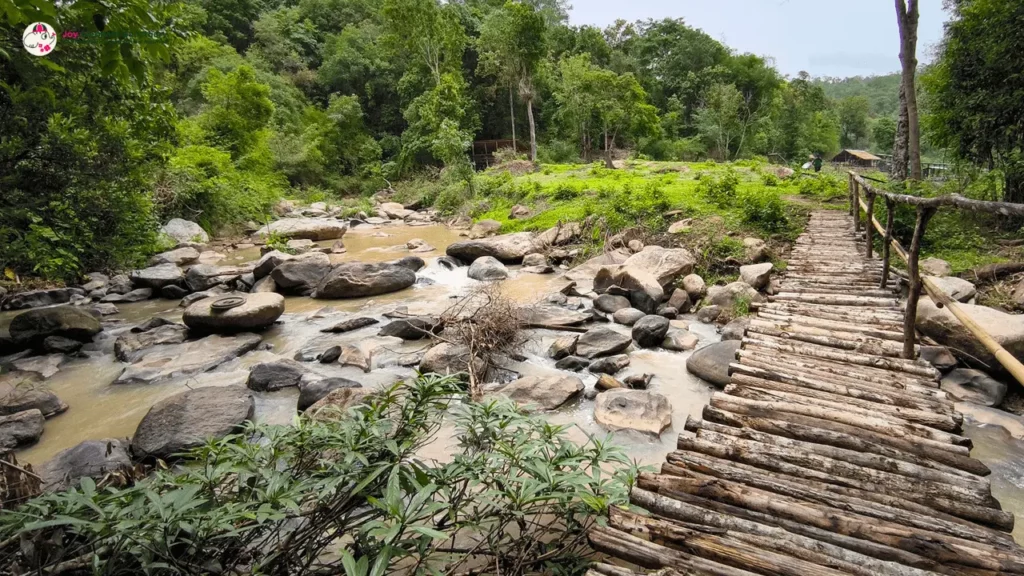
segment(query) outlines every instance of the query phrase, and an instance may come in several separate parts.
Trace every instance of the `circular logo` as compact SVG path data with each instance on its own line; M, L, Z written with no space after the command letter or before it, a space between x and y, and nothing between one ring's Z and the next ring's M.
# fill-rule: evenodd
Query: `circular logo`
M30 24L26 29L23 36L23 44L26 50L31 54L37 56L44 56L50 53L56 45L57 40L57 36L54 30L49 24L41 22Z

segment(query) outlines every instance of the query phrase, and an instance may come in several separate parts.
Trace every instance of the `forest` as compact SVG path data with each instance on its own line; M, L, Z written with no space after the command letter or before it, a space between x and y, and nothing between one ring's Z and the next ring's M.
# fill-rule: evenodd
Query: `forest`
M896 129L898 76L845 80L782 76L767 56L739 53L678 18L616 23L606 29L569 24L565 0L502 1L498 0L244 0L124 1L114 11L104 2L85 1L55 5L45 0L0 0L0 126L0 247L0 261L9 278L14 274L69 280L95 269L125 269L160 248L156 224L174 216L194 220L216 233L263 221L278 198L347 199L353 204L394 183L419 179L443 183L450 209L473 190L468 151L473 140L512 139L531 160L550 163L604 160L607 166L624 151L643 160L731 160L761 156L776 164L802 164L811 153L827 158L845 146L890 152ZM935 101L936 116L955 116L956 79L938 73L951 67L939 65L921 84L952 99L944 106L941 98L922 98L925 153L950 149L989 168L1020 161L1019 142L986 141L973 146L958 137L976 128L929 129L929 102ZM44 57L33 56L20 47L22 27L36 21L52 22L60 38L55 52ZM986 25L1011 27L1016 16L1006 13Z

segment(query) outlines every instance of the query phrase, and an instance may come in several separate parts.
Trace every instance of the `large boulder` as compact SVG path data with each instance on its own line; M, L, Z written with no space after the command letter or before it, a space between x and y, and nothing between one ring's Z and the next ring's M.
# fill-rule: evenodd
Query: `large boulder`
M654 245L650 245L628 258L622 265L628 268L634 268L644 270L654 276L663 287L671 284L679 277L691 273L696 261L688 250L681 248L669 249Z
M48 308L36 309L21 313L13 318L9 327L10 336L17 344L27 346L39 346L48 336L60 336L84 342L91 341L93 337L101 331L102 327L98 319L88 312L80 308L68 306L60 306Z
M161 325L142 332L126 332L119 335L114 345L115 358L123 362L133 362L137 360L152 346L168 344L179 344L185 341L189 335L188 329L184 324L171 323Z
M74 293L72 289L68 288L57 288L53 289L39 290L23 292L12 294L2 300L4 310L20 310L55 305L69 302Z
M300 382L299 387L300 392L297 402L297 410L304 411L311 407L334 391L347 388L361 388L362 384L345 378L337 377L327 378Z
M663 341L668 333L670 326L669 320L663 316L653 315L647 315L642 318L633 324L632 331L632 337L637 343L641 347L649 348L659 346Z
M343 333L353 331L379 323L378 319L367 317L356 317L346 319L331 326L320 330L321 332L330 333Z
M613 430L627 429L658 435L672 424L672 408L667 398L663 395L644 390L633 390L618 387L598 395L595 411L595 421Z
M544 410L552 410L559 407L583 392L584 388L583 382L577 377L566 375L553 375L549 376L528 376L515 380L501 389L500 393L508 397L523 407L530 406Z
M102 440L89 440L61 451L43 465L39 471L45 491L62 491L77 485L79 480L86 477L98 480L110 473L121 471L130 471L133 465L129 452L129 444L124 439L106 439Z
M201 446L210 438L220 438L237 430L240 425L254 416L255 403L252 394L247 388L240 386L213 386L188 390L160 401L152 407L139 424L131 441L132 451L137 458L157 458L167 460L184 451Z
M30 410L39 410L44 417L49 417L64 412L69 406L65 403L44 385L40 382L37 375L21 371L14 371L0 375L0 415L11 415Z
M595 276L593 282L593 287L596 292L603 293L615 286L631 293L631 299L633 294L639 292L644 295L644 300L648 303L645 307L655 306L663 301L665 297L664 289L655 275L643 268L620 265L602 267ZM641 308L634 303L634 307Z
M609 356L625 351L632 343L632 338L628 335L622 334L614 330L603 327L595 327L582 334L577 341L576 355L591 359L603 356Z
M689 295L691 302L697 302L705 296L707 292L707 287L705 282L702 277L696 274L689 274L682 279L682 288Z
M387 264L406 268L414 272L416 272L424 268L426 265L425 261L421 258L417 256L413 256L405 256L401 258L387 262Z
M940 288L950 298L959 302L968 302L976 296L977 292L976 286L972 283L961 278L950 276L942 277L934 276L929 279Z
M532 232L521 232L492 237L458 242L452 244L447 247L446 252L451 257L470 263L483 256L491 256L505 263L520 263L526 255L538 251L540 247Z
M765 263L745 265L740 267L740 277L742 281L756 290L763 290L769 283L774 266L770 261Z
M307 239L317 241L337 239L343 237L348 228L347 222L324 218L283 218L260 228L255 234L260 237L266 237L272 234L289 239Z
M488 219L477 221L471 228L468 233L469 238L474 239L479 239L489 237L495 235L501 228L501 223L495 220Z
M345 417L350 407L365 403L372 392L368 388L361 388L341 387L330 391L329 393L306 409L306 414L313 419L322 421L336 419Z
M284 262L292 260L295 256L278 250L272 250L262 255L257 262L252 272L256 281L267 276L278 266Z
M630 364L629 356L624 354L601 358L589 364L589 372L596 374L602 374L613 375L625 368Z
M242 298L244 302L240 305L226 310L217 310L215 304L224 297L210 297L191 304L183 313L183 321L191 330L202 333L230 333L262 329L272 325L285 311L285 301L283 296L273 293L233 294L226 296Z
M424 355L419 366L419 372L424 373L434 373L443 375L468 374L471 356L468 347L445 343L441 343L429 349ZM474 372L481 375L486 369L486 364L481 358L473 358Z
M396 319L383 327L378 334L380 336L387 336L400 338L403 340L419 340L427 338L440 332L443 327L438 317L427 317L413 317Z
M941 259L931 257L919 260L919 268L922 274L941 277L944 276L948 276L952 274L952 269L949 263Z
M284 292L307 296L313 292L319 284L333 269L328 255L316 252L304 255L300 257L282 262L270 272L270 277L275 281L275 286Z
M961 369L954 370L942 378L939 387L957 400L985 406L993 407L1001 404L1007 391L1007 385L991 377L983 371L972 369Z
M548 351L548 355L555 360L560 360L574 354L578 338L578 335L567 335L557 338L551 345Z
M43 432L44 417L41 411L37 409L31 409L0 417L0 450L6 452L25 445L31 444L37 441Z
M768 260L770 255L766 244L763 240L756 238L744 238L743 241L745 260L754 263L759 263Z
M200 258L200 252L191 246L183 246L172 250L157 254L150 258L149 262L151 266L155 266L163 264L173 264L179 266L192 263Z
M695 349L699 341L696 336L684 330L670 330L660 345L664 349L672 351L685 351Z
M624 296L605 293L599 296L594 301L594 308L602 312L609 314L613 314L620 310L630 308L630 300Z
M713 286L708 289L707 296L707 300L712 304L720 307L726 310L734 310L740 302L744 302L748 305L753 302L761 302L765 299L758 291L748 284L744 282L735 282L722 286Z
M527 327L556 329L567 327L580 326L592 318L589 314L575 310L570 310L564 307L553 305L545 305L541 304L530 307L522 311L521 323Z
M313 296L320 299L337 298L353 298L371 296L398 291L412 286L416 280L415 272L407 267L386 263L369 263L351 262L338 265L320 281Z
M537 237L537 241L546 246L560 246L573 243L582 235L582 226L577 222L569 222L567 223L561 223L541 233Z
M191 291L196 292L208 290L218 285L232 282L238 279L244 274L250 271L248 268L231 266L219 266L211 264L198 264L189 268L185 275L185 283Z
M132 282L134 286L158 290L166 286L178 284L184 279L184 274L180 268L174 263L163 263L143 269L134 271L130 276Z
M414 211L405 208L402 204L395 202L386 202L379 205L377 208L378 213L388 218L401 220L414 213Z
M210 239L206 231L198 224L194 222L178 218L174 218L167 222L161 229L161 233L166 236L171 238L179 244L195 243L202 244L208 243Z
M630 326L634 325L638 321L647 315L642 311L634 308L629 307L615 311L612 317L614 322L625 325Z
M728 368L731 363L736 362L735 355L741 344L740 341L731 340L716 343L703 347L692 354L686 361L686 367L689 372L712 384L723 387L731 383Z
M151 347L138 355L136 360L127 366L116 380L114 384L139 384L156 382L178 377L183 377L211 370L256 348L262 340L260 336L252 333L242 333L230 336L211 335L200 339L187 341L177 344L169 344Z
M734 340L738 341L743 339L746 331L750 324L750 319L745 317L741 318L737 318L731 321L721 329L721 336L722 340Z
M468 269L467 276L472 279L480 281L496 281L508 278L508 270L500 261L493 257L489 256L483 256L474 260Z
M923 296L919 300L916 322L917 329L925 335L948 347L956 353L960 352L964 353L964 359L970 362L972 358L998 370L1001 366L993 354L986 349L949 311L947 307L937 308L930 298ZM977 323L1002 346L1017 358L1024 358L1024 316L1008 314L992 308L978 305L960 304L960 308Z
M288 387L299 386L302 377L307 373L307 369L300 363L290 359L282 359L271 362L260 363L251 367L246 385L249 389L260 392L273 391Z

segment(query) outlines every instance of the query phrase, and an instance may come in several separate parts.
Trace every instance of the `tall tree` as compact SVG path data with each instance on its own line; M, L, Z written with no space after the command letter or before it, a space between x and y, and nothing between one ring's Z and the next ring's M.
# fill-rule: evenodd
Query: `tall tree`
M1024 203L1024 74L1024 52L1021 48L1021 31L1024 27L1024 7L1021 3L992 0L956 0L950 3L952 18L947 24L936 62L922 79L930 113L926 119L929 137L941 146L949 147L961 158L1001 170L1004 178L1003 197L1005 201Z
M596 68L591 69L589 85L595 93L595 115L599 119L603 136L605 152L605 163L607 168L614 168L613 155L616 138L621 135L634 137L648 135L657 131L659 127L656 107L647 103L647 94L632 74L617 75L613 72Z
M918 35L919 5L917 0L895 0L900 40L900 57L902 68L902 79L900 89L900 115L894 148L893 177L898 180L904 180L908 176L916 181L922 178L919 120L915 77L917 66L916 52Z
M533 107L535 92L533 79L545 53L545 18L530 5L520 2L508 1L502 8L491 13L483 23L477 43L480 59L477 69L485 74L497 76L507 86L516 88L526 105L530 135L530 159L535 162L537 152L536 131ZM512 120L514 132L514 111Z
M467 40L465 31L452 5L441 5L435 0L386 0L383 6L383 12L391 41L401 47L407 55L426 67L435 85L439 84L443 74L460 68Z
M868 115L870 103L865 96L853 96L839 101L837 107L840 124L840 145L845 148L856 147L868 137Z

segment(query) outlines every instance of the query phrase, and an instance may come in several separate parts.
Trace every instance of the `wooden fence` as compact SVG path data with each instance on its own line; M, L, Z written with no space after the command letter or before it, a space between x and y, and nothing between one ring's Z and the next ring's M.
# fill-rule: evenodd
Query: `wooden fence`
M890 272L890 255L893 250L906 263L910 285L904 324L903 357L909 359L915 356L917 305L923 288L939 307L946 307L985 348L991 352L1004 368L1024 385L1024 364L1006 350L937 285L929 278L920 276L918 264L922 240L931 217L941 208L949 206L975 212L1024 217L1024 205L1000 202L972 200L956 194L927 198L894 193L876 188L855 172L849 171L850 212L854 217L855 231L861 231L861 210L865 213L864 230L865 234L866 256L871 258L873 250L873 235L876 230L883 236L881 288L886 288ZM909 250L905 249L893 236L895 206L898 204L914 206L916 210L916 221ZM874 216L874 202L879 196L886 204L886 223L884 227Z

